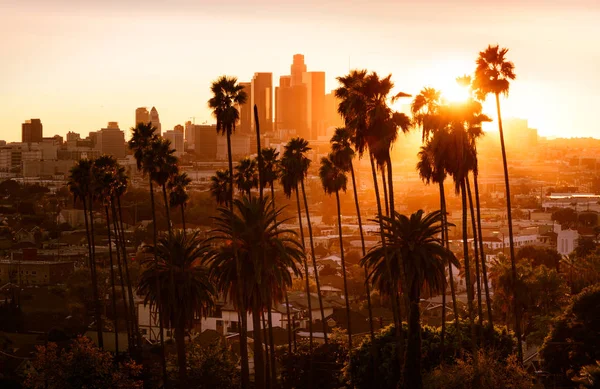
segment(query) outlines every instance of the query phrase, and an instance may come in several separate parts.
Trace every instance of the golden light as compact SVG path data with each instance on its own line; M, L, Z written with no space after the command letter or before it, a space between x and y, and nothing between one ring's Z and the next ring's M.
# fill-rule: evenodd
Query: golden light
M442 93L442 97L446 99L451 102L459 102L467 100L470 96L470 92L468 87L460 85L454 80L451 80L447 85L439 86Z

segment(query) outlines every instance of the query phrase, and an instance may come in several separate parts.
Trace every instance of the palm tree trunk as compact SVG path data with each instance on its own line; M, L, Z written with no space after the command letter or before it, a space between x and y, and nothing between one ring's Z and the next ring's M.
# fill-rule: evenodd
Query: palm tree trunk
M381 172L382 180L382 184L384 196L384 201L386 213L387 216L390 216L389 207L389 201L387 189L388 188L385 171L382 167Z
M162 187L162 191L164 204L165 206L167 223L168 229L169 237L172 237L172 228L171 221L170 208L167 194L166 185L167 184L163 184Z
M451 296L453 304L453 308L454 320L457 333L460 337L459 314L455 288L453 274L452 265L449 261L448 265L449 273L449 279L451 292ZM446 239L445 244L447 250L450 250L449 234L447 214L446 200L444 186L443 182L440 183L440 187L442 203L442 208L444 228L445 235Z
M269 342L268 337L268 333L267 324L264 311L261 309L262 331L262 335L264 340L265 360L265 388L270 389L271 387L271 369L270 352L268 344Z
M421 338L420 315L420 309L419 305L420 299L420 286L417 282L413 282L409 292L406 294L410 294L410 300L408 324L408 335L406 351L404 360L403 375L402 373L404 388L419 389L423 388L421 373Z
M126 239L123 221L121 204L120 197L117 197L117 204L119 217L120 229L123 244L122 246L122 250L124 261L124 265L127 282L127 286L130 303L131 315L133 321L132 326L133 327L137 345L141 349L141 336L139 330L135 305L134 297L132 288L132 284L129 272L126 248Z
M488 278L487 273L486 258L484 248L482 232L481 211L478 184L478 175L475 171L473 176L476 206L477 222L479 242L480 247L481 263L486 302L487 311L488 319L488 325L490 333L491 334L493 330L492 305L490 296Z
M445 347L446 319L446 304L447 280L444 275L444 282L442 294L442 310L441 314L442 318L441 329L441 334L440 359L443 363L444 359ZM443 199L443 181L439 181L440 199L440 209L442 213L441 244L446 248L446 243L448 239L445 228L445 219Z
M477 335L474 318L473 295L473 291L471 287L471 279L469 259L468 237L467 224L467 199L465 179L462 179L460 184L461 186L462 210L463 253L464 257L465 277L467 293L469 319L471 328L471 342L473 359L476 366L478 365L478 356L476 339Z
M301 185L304 203L307 219L307 223L309 235L309 239L311 250L311 254L314 272L314 277L316 282L318 301L319 301L324 340L325 344L327 344L328 340L325 317L324 308L322 300L319 277L315 253L314 246L313 238L312 227L305 188L304 179L300 180Z
M113 226L113 230L115 238L115 243L117 258L117 265L119 274L121 289L121 295L123 303L128 340L128 348L130 352L133 350L134 344L132 336L133 336L132 325L132 320L130 317L130 312L127 300L124 277L123 271L121 263L121 253L119 249L122 244L119 232L118 232L116 208L114 198L111 201L111 206Z
M344 286L344 293L346 310L347 320L348 345L349 359L352 355L352 337L350 309L349 295L348 294L347 277L345 260L343 242L342 226L341 213L341 208L339 195L339 191L336 191L337 212L338 220L338 228L340 248L341 259L343 280Z
M305 255L304 259L305 273L306 288L307 300L307 304L309 320L309 349L312 356L313 338L313 327L311 295L310 293L309 272L308 262ZM295 189L297 206L299 222L299 226L303 251L306 252L305 244L305 240L302 222L301 207L299 197L299 189L297 184ZM296 342L294 336L294 348L296 351Z
M248 359L247 336L247 307L245 306L244 291L243 284L239 281L238 292L238 297L241 322L240 325L240 345L241 363L242 389L247 389L249 386L249 368ZM231 129L228 128L226 133L227 137L229 176L230 191L229 208L231 213L232 221L233 249L236 262L236 275L238 280L243 279L242 266L238 253L237 246L237 232L235 228L233 228L233 192L234 188L233 177L233 166L231 144Z
M166 365L166 360L164 342L164 335L163 320L161 298L161 290L158 276L156 277L157 301L160 302L156 304L158 312L159 332L161 365L164 385L169 387ZM154 192L152 179L150 177L149 183L153 225L153 252L155 264L158 264L157 246L158 236L158 229L156 219ZM150 314L153 307L150 304Z
M276 360L274 339L273 326L272 311L271 313L272 307L272 300L270 295L267 301L267 309L268 311L267 315L269 335L270 361L272 386L274 389L277 385L277 377Z
M96 327L98 339L98 347L103 349L103 335L102 312L101 303L99 299L98 291L97 276L97 267L95 255L95 244L94 229L93 206L93 197L89 195L89 208L90 228L91 246L92 256L91 260L92 268L92 290L94 301L95 311Z
M360 238L361 238L362 256L366 256L366 248L364 238L364 234L360 209L357 192L356 180L353 165L351 160L350 165L350 169L352 181L355 204L356 209L359 228ZM371 340L373 341L374 337L374 329L372 308L369 283L369 279L368 272L366 264L364 267L365 279L365 288L367 299L367 303L369 319L370 331Z
M473 234L473 238L474 256L476 276L477 295L478 311L478 320L480 328L480 332L483 327L483 314L482 303L481 284L480 280L479 257L478 234L477 235L476 219L474 210L474 206L472 196L470 185L470 181L467 174L465 178L469 205L471 218L471 222Z
M178 323L174 331L174 335L176 343L177 351L178 368L179 376L179 387L186 388L187 380L187 364L186 357L185 334L185 330L183 326Z
M259 305L256 295L252 300L252 317L253 323L254 345L255 389L261 389L265 388L265 366L264 355L262 346L261 319Z
M181 204L180 207L181 215L182 225L184 236L186 231L185 214L185 209L184 204Z
M498 122L501 145L506 192L507 212L509 235L509 241L511 260L511 268L513 287L513 301L515 313L515 334L517 338L517 358L522 365L523 359L523 352L521 334L521 315L518 308L516 285L517 283L517 273L516 268L513 231L511 207L511 199L508 168L503 132L499 95L500 94L495 94L496 102Z
M110 268L111 288L112 294L112 306L114 317L115 348L115 355L117 358L119 354L118 333L118 314L117 312L115 284L114 268L112 251L111 238L111 231L109 215L108 205L105 205L105 211L107 231L108 243L109 258Z
M378 218L380 230L380 238L385 256L386 266L389 274L392 274L391 260L387 251L384 230L383 217L376 168L373 155L370 152L370 159L372 175L378 212ZM398 355L398 360L402 360L402 351L404 348L404 341L402 331L402 324L398 310L398 303L399 299L393 289L390 294L393 318L395 329L395 333L398 343L397 351Z

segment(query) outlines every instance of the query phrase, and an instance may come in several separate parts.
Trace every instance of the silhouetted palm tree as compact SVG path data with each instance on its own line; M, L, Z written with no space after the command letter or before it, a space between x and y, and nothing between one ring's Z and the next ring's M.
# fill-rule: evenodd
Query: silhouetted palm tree
M230 206L229 203L232 196L230 189L230 177L229 170L217 170L213 176L211 176L210 193L215 198L218 205Z
M395 256L402 257L402 261L395 262L405 268L403 272L407 275L408 286L407 293L410 301L408 327L408 340L404 359L403 376L403 388L422 388L421 367L421 336L420 313L420 295L424 284L434 291L442 291L445 285L445 265L448 261L457 264L456 259L450 251L444 247L438 236L442 230L442 215L439 210L426 215L421 209L409 217L396 213L394 218L384 216L384 227L388 245L386 249L379 242L362 261L374 270L373 278L386 278L386 267L382 265L385 260L385 250L393 252ZM394 273L399 274L400 270Z
M242 158L235 167L234 177L234 181L239 191L245 193L249 197L251 197L251 190L258 187L259 180L258 173L258 167L256 159L246 158Z
M180 206L182 224L182 228L185 234L186 229L185 218L185 210L187 203L189 199L189 195L187 191L187 188L190 184L192 180L189 177L186 172L179 172L173 176L172 176L168 184L169 192L169 205L172 207Z
M307 141L298 137L289 141L285 146L285 150L282 159L282 164L285 165L294 177L296 182L299 183L302 190L303 200L307 218L307 222L313 267L317 291L317 295L320 307L321 321L323 328L324 343L328 342L324 309L323 304L318 271L314 246L312 227L305 186L305 180L311 160L305 155L311 150Z
M227 143L230 187L229 192L230 196L229 203L230 212L233 213L233 158L231 146L231 136L235 132L236 124L240 117L239 111L238 107L247 102L247 95L243 87L238 83L237 78L233 77L221 76L211 84L211 89L212 97L208 100L208 105L217 121L216 129L218 134L226 135ZM245 314L241 314L240 337L240 341L242 388L245 389L249 387L249 372L247 342L247 319ZM238 261L237 269L238 273L238 277L242 277L242 263ZM238 301L244 303L245 300L242 295L243 291L240 286ZM236 239L234 239L233 249L235 254L237 250L236 245ZM247 307L242 306L242 312L246 311Z
M359 204L357 190L355 174L353 166L353 160L355 153L352 147L352 132L346 128L337 128L330 142L332 150L331 158L334 163L344 171L349 171L351 174L354 198L361 241L362 254L363 258L366 254L366 250L364 238L364 233L362 223L362 217ZM365 280L365 285L371 338L374 339L373 315L372 310L368 274L367 268L364 266Z
M513 228L512 224L511 203L510 187L507 160L503 132L500 104L500 94L508 95L510 84L516 77L514 64L506 59L507 49L489 45L486 50L479 53L473 84L473 88L478 98L484 101L488 94L494 94L496 101L497 116L501 145L506 192L508 226L509 228L509 241L513 281L516 285L517 276L515 260ZM518 309L515 309L515 333L517 338L518 354L518 358L522 362L523 355L521 333L521 318ZM515 302L519 299L515 294L514 300ZM517 293L514 287L512 292Z
M166 321L174 330L177 349L179 372L179 387L186 387L187 372L185 341L185 333L193 324L195 315L207 316L214 305L215 289L209 278L209 271L202 265L206 252L202 241L196 232L187 237L182 231L177 231L172 235L161 238L157 248L159 261L147 261L139 282L139 293L144 296L144 304L148 304L161 306ZM147 252L153 252L155 247L146 247ZM176 283L170 282L173 277Z
M92 294L94 301L94 314L99 347L103 349L103 335L102 312L98 292L97 276L94 247L93 226L93 216L92 171L93 160L81 159L71 169L69 175L68 187L74 198L74 201L81 200L83 205L86 234L88 245L88 265L90 269L90 273L92 288ZM88 210L89 212L89 220L88 217Z
M220 208L218 216L214 218L215 223L214 234L206 243L212 244L208 258L212 276L220 292L228 296L234 296L239 288L243 288L245 301L241 302L234 298L233 302L243 316L247 313L242 307L249 307L252 313L254 334L255 382L257 387L264 387L265 380L260 317L262 312L269 307L265 299L268 295L276 302L281 302L287 287L291 286L292 275L301 276L298 265L302 263L304 253L300 244L295 237L295 232L280 228L287 220L281 220L281 210L274 211L266 199L244 197L234 200L235 211L231 212L228 208ZM243 266L242 277L238 277L233 246L233 240L237 238L237 253Z
M330 155L321 159L321 165L319 171L319 175L325 193L330 194L335 193L337 207L338 229L343 280L344 286L344 292L347 320L348 344L348 348L350 355L352 352L352 332L351 325L350 304L348 292L346 267L343 242L341 211L339 192L341 190L345 192L347 185L347 177L342 169L334 164Z
M169 235L172 235L172 226L169 203L167 192L167 184L178 172L178 158L174 155L175 151L171 146L171 142L167 139L158 138L150 144L150 147L146 155L148 159L148 165L152 167L149 173L152 180L162 189L163 201L165 208Z

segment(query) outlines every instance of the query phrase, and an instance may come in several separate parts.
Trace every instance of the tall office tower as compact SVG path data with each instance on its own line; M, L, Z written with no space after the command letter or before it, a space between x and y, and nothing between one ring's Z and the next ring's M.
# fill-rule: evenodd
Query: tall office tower
M150 114L146 107L141 107L136 109L135 114L135 125L139 124L137 123L142 123L146 124L150 122Z
M196 160L203 161L215 161L217 154L217 138L216 125L190 125L190 131L193 131L194 147L196 158Z
M156 131L157 135L161 135L162 133L161 129L161 125L158 112L156 108L154 107L153 106L150 112L150 121L152 125L156 128Z
M295 54L293 57L293 63L290 70L291 76L291 86L299 85L303 83L303 74L307 71L307 67L304 61L304 54Z
M261 133L266 133L272 131L273 113L273 106L272 101L273 97L272 80L272 73L255 73L251 85L251 107L257 106L258 110L258 115ZM251 113L251 127L252 131L256 131L254 115Z
M171 146L175 151L174 155L177 157L181 157L184 153L184 136L183 131L179 131L175 129L174 130L166 131L163 135L163 137L171 142Z
M240 118L239 125L237 129L240 133L248 134L252 132L253 111L252 98L252 82L240 82L239 85L243 87L244 92L246 93L247 97L246 103L240 106Z
M124 133L119 128L117 122L109 122L107 128L104 128L94 134L96 139L94 148L102 154L110 155L118 159L126 157L126 150ZM92 133L90 133L90 138L92 138Z
M25 121L22 125L22 143L38 143L42 142L43 136L43 127L40 119L31 119Z
M181 132L179 133L184 134L184 128L183 126L178 124L179 125L174 126L173 130L177 132Z
M81 137L79 133L74 133L76 132L69 131L66 135L67 142L68 141L76 141L81 139Z
M312 140L316 140L320 136L325 136L325 119L324 115L325 103L325 72L307 72L303 74L303 81L307 89L306 120L309 130L307 139Z
M276 131L281 129L285 129L286 119L286 114L285 109L289 104L284 104L286 101L286 95L289 90L291 82L291 76L287 76L280 76L279 85L278 87L275 87L275 121L274 128Z
M325 125L326 129L339 127L343 127L344 123L342 116L338 113L339 99L334 95L336 94L332 92L325 95L324 106L324 115Z

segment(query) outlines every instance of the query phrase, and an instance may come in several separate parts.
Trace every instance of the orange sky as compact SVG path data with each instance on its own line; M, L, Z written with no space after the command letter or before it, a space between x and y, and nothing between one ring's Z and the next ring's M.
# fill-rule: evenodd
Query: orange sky
M600 4L599 0L516 1L463 0L449 1L345 1L227 0L206 2L202 0L106 0L102 1L68 0L0 0L0 139L20 141L20 124L27 118L42 118L46 137L72 130L84 135L105 126L108 121L118 121L124 130L133 125L135 107L156 105L165 130L196 116L196 123L212 120L206 105L211 80L222 74L235 75L247 81L255 71L273 71L275 84L280 74L288 74L293 53L304 53L309 70L327 71L327 90L336 87L335 77L346 73L349 67L364 68L386 74L391 72L398 89L415 94L425 85L444 88L458 75L471 72L479 50L496 43L510 48L509 57L515 62L518 79L512 84L510 98L504 102L504 115L523 117L544 136L600 136L596 112L600 104Z

